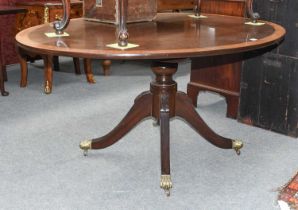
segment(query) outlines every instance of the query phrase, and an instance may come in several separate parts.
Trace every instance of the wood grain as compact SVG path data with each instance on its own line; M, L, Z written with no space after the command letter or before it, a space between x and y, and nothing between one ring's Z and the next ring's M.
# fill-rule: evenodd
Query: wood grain
M106 59L166 59L195 57L217 55L232 53L237 53L269 46L282 40L285 34L285 30L280 26L276 24L268 22L264 25L260 27L256 27L244 24L245 19L243 18L228 16L208 15L208 18L199 20L190 18L187 14L177 14L167 13L163 14L159 14L154 22L138 23L128 25L128 30L130 34L129 42L139 44L139 47L126 50L119 50L110 48L105 45L115 43L116 39L115 34L115 26L101 23L85 21L82 19L72 19L66 31L71 36L56 38L49 38L43 34L53 30L48 24L34 27L22 31L16 35L17 45L30 51L40 54L67 55L66 56ZM55 46L58 40L64 43L64 47ZM256 38L256 41L250 41L250 38ZM96 37L91 40L90 37Z

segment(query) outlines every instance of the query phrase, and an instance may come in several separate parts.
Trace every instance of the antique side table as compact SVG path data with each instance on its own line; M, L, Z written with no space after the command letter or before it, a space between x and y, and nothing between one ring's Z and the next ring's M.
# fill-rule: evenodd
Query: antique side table
M158 123L160 127L161 143L161 187L169 194L172 184L170 173L170 156L169 119L177 116L183 118L203 137L209 142L217 147L225 149L235 149L238 155L242 146L241 141L223 137L214 132L204 121L197 112L190 98L184 93L177 90L177 83L173 80L173 76L177 70L179 59L223 55L251 51L273 45L277 45L284 37L285 31L281 26L268 22L258 26L247 24L245 18L217 15L210 15L206 18L198 19L182 13L157 14L156 21L131 24L127 25L130 36L129 42L138 46L128 49L119 49L109 48L110 44L117 42L114 25L85 21L81 19L71 20L66 31L71 36L55 38L49 38L44 34L54 30L47 25L38 26L24 30L15 36L20 53L24 50L45 55L50 60L52 56L62 55L87 58L133 60L152 60L152 70L156 77L150 84L150 90L141 93L135 100L131 109L118 125L110 132L102 137L81 142L80 147L86 152L90 149L101 149L113 145L142 120L147 117L153 117ZM50 75L52 70L49 64L45 74Z
M21 13L25 13L27 10L24 8L20 8L12 6L4 6L0 5L0 15L14 14ZM3 67L1 58L3 58L0 55L0 87L1 95L3 96L7 96L9 93L5 91L4 82L4 72L2 68ZM0 41L1 39L1 32L0 34Z
M53 0L49 1L42 0L38 1L26 1L16 2L15 6L27 9L27 12L24 14L16 14L16 28L17 32L25 29L30 27L42 24L54 22L56 20L62 19L64 11L63 10L63 4L61 1ZM70 18L78 18L82 17L83 13L83 8L82 10L83 1L73 0L70 3L70 15L69 13ZM80 67L80 63L79 58L73 58L75 74L81 74ZM59 63L59 57L55 56L53 59L54 70L58 71L60 70ZM41 59L38 56L30 58L29 56L28 60L33 61L37 59Z

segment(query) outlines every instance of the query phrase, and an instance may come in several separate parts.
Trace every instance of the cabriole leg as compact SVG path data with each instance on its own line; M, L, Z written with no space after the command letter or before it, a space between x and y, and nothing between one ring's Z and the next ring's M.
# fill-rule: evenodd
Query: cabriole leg
M46 94L50 94L52 91L52 87L53 71L53 56L47 55L49 56L43 56L44 64L44 91Z
M81 142L80 147L83 151L84 149L84 153L86 156L88 150L91 149L102 149L108 147L112 145L118 141L126 134L138 123L145 118L151 116L152 98L152 96L150 92L144 92L136 98L134 104L130 110L118 125L110 132L104 136L91 140L86 140Z
M179 92L178 91L176 98L176 115L182 118L188 122L197 132L209 142L214 145L220 148L227 149L235 149L235 150L238 155L240 154L240 150L243 146L242 142L238 140L234 140L223 137L215 133L204 121L196 111L194 106L193 105L191 100L185 93Z

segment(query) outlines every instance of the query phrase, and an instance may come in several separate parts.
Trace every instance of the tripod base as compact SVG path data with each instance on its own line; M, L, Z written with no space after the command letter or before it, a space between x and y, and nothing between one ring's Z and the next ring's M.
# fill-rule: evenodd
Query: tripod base
M238 140L234 140L220 136L211 129L204 121L197 112L190 98L184 93L177 90L177 83L172 78L177 70L178 64L176 63L157 62L152 65L152 70L156 76L155 80L150 83L150 91L143 92L135 99L134 104L126 115L114 129L104 136L91 140L81 142L80 146L86 156L89 149L102 149L112 145L118 141L138 123L146 117L153 117L160 127L161 143L161 180L160 187L165 190L166 193L169 197L172 186L170 171L170 128L169 123L171 118L178 116L182 118L187 122L203 137L209 142L217 147L224 149L234 149L239 156L240 150L243 146L242 142Z

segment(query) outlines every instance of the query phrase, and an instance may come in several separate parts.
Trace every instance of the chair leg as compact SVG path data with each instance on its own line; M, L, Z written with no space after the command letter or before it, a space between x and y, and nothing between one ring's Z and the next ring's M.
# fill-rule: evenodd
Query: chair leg
M53 71L53 57L51 56L43 56L44 64L44 91L46 94L50 94L52 91L52 87Z
M111 60L103 60L102 63L103 72L105 76L111 75L110 74L110 72Z
M238 112L239 100L239 96L230 96L226 95L225 98L226 98L227 108L227 114L226 112L227 117L235 119L237 119Z
M3 65L2 68L3 73L3 77L4 81L8 81L7 73L6 66L7 65Z
M2 70L2 64L0 67L0 91L2 96L8 96L9 93L6 91L5 92L4 81L4 77L3 79L4 75L4 74Z
M28 68L27 63L28 59L31 63L33 57L36 57L32 55L32 57L27 54L27 52L22 49L18 47L15 49L17 50L17 54L19 61L21 70L21 74L20 87L26 87L27 85Z
M91 59L89 59L85 58L84 60L83 58L84 64L84 69L86 76L87 81L90 83L96 83L96 82L93 76L91 63Z
M28 68L27 63L27 59L26 59L20 55L18 55L21 69L21 76L20 87L26 87L27 85Z
M75 70L75 74L80 75L81 74L80 67L80 59L78 58L73 57L73 61Z
M59 57L57 56L53 56L53 62L52 60L53 65L53 69L56 71L60 71L59 61Z

